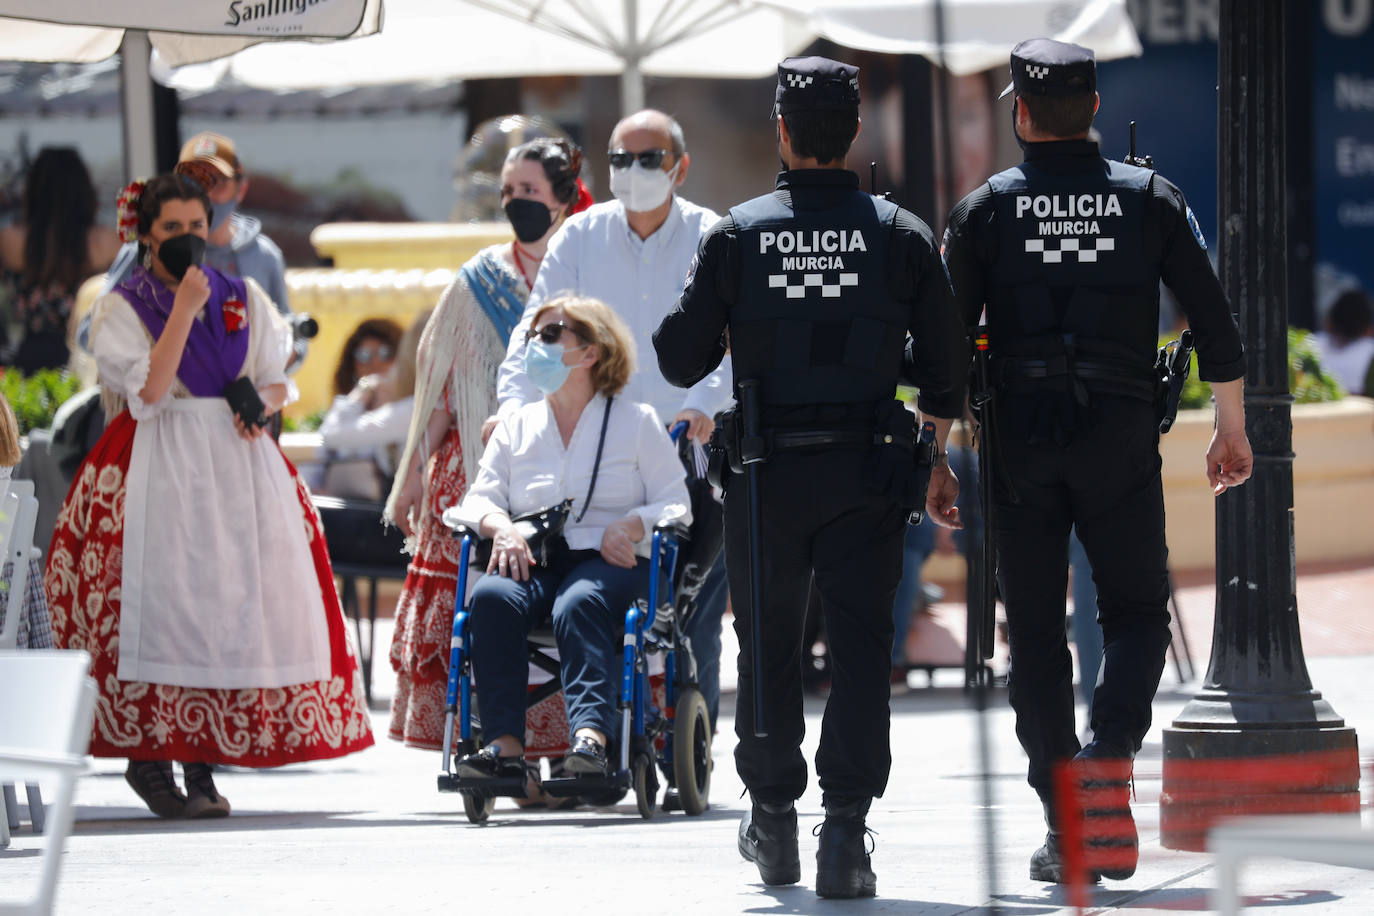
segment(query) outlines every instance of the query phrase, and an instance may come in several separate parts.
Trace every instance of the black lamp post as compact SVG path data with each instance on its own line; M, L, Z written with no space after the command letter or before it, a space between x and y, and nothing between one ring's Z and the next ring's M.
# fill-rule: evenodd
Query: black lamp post
M1355 734L1312 686L1303 655L1298 618L1293 524L1292 431L1286 338L1288 249L1286 212L1285 17L1310 15L1305 5L1276 0L1221 0L1219 42L1219 173L1220 278L1237 312L1247 352L1245 398L1247 430L1255 458L1252 479L1217 499L1216 526L1217 597L1211 661L1203 688L1164 733L1161 844L1174 849L1204 849L1207 829L1219 817L1258 813L1359 812L1359 773Z

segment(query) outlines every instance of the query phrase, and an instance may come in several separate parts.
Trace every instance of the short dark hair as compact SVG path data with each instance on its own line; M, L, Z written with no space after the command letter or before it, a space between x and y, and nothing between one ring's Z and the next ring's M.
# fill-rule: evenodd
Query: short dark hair
M159 216L165 202L172 200L196 200L201 202L205 208L207 225L213 220L213 208L207 190L200 182L180 174L163 174L148 180L139 196L137 211L137 230L140 237L148 233ZM146 249L140 240L138 251L139 260L143 259Z
M1374 320L1374 307L1368 294L1359 289L1350 289L1337 298L1327 312L1326 322L1331 335L1343 344L1347 343L1367 334Z
M516 147L507 155L507 163L523 159L540 163L551 185L555 199L564 204L575 203L579 192L577 184L583 157L581 149L565 140L548 138L539 138Z
M812 158L822 165L845 158L860 126L858 108L853 109L829 110L814 109L793 111L782 115L790 138L792 151L800 157Z
M1063 95L1016 95L1025 106L1032 125L1038 132L1056 137L1072 137L1084 134L1091 128L1096 111L1096 97L1094 92L1089 91Z

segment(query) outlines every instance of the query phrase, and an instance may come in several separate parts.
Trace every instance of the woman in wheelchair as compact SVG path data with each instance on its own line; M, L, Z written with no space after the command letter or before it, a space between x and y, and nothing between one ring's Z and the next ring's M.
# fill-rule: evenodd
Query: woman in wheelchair
M683 466L651 406L617 397L633 371L634 347L630 330L609 307L593 299L566 297L550 300L535 315L526 341L525 366L529 378L546 396L505 418L488 441L476 479L456 514L493 543L485 575L475 586L469 603L473 669L479 692L485 747L458 760L457 773L463 778L502 778L523 776L527 670L526 635L552 614L572 741L564 771L576 775L611 775L607 746L618 727L617 703L625 610L647 594L650 534L663 517L691 522ZM540 563L511 518L572 499L560 544Z

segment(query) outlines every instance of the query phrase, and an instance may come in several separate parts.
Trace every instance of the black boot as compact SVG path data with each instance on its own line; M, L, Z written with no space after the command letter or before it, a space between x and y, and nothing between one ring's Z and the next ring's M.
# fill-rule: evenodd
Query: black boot
M1095 740L1082 749L1072 762L1083 818L1083 832L1086 857L1091 868L1104 877L1115 880L1128 879L1135 873L1139 854L1138 835L1130 807L1132 771L1132 758L1129 752L1105 742Z
M1052 830L1047 832L1044 844L1030 858L1029 876L1032 880L1058 884L1067 883L1068 873L1061 845L1061 836ZM1090 883L1099 883L1099 875L1091 869L1085 869L1084 878Z
M738 835L738 847L743 858L756 864L763 883L772 886L794 884L800 880L800 864L797 833L797 815L793 804L779 805L755 802L741 820Z
M841 898L872 897L876 895L876 876L871 867L865 820L872 799L842 803L826 803L826 818L819 828L816 892L821 898Z

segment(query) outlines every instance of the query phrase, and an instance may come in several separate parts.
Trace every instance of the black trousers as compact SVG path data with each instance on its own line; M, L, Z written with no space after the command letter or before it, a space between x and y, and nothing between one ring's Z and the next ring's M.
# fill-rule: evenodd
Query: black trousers
M760 802L786 804L805 792L808 772L800 747L804 733L801 672L805 615L812 574L821 597L831 660L832 679L815 763L825 800L834 803L883 795L890 769L889 720L890 662L893 633L892 604L901 572L905 516L889 499L868 488L869 450L836 448L825 451L788 451L775 454L759 467L761 505L763 669L757 678L752 665L748 504L748 488L743 474L730 477L725 498L727 569L740 648L736 764L745 785ZM754 737L753 691L762 685L767 738Z
M1075 524L1093 570L1104 640L1104 675L1094 694L1091 724L1095 739L1125 754L1137 752L1151 722L1151 705L1161 675L1170 638L1167 602L1169 593L1157 421L1152 405L1128 398L1098 398L1095 425L1066 445L1029 443L1009 438L1003 442L1003 465L1020 501L1012 503L1002 480L997 480L996 533L1000 585L1007 610L1011 655L1009 691L1018 737L1029 758L1028 781L1044 802L1052 802L1053 764L1072 757L1081 748L1075 732L1071 658L1066 639L1066 598L1069 531Z

